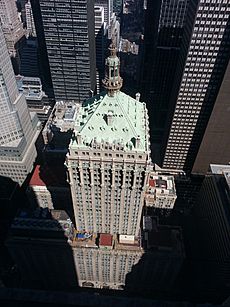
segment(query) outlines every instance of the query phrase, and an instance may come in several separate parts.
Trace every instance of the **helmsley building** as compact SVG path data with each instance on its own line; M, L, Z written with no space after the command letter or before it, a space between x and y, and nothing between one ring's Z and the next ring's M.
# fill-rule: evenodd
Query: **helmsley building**
M113 44L110 49L111 54L106 61L106 76L104 80L104 84L106 91L90 99L81 107L75 124L73 141L70 145L67 157L67 162L77 229L83 231L97 233L124 234L138 236L139 228L144 200L144 188L146 184L148 170L150 163L150 149L148 128L148 117L146 104L134 99L120 91L122 80L119 73L119 61Z
M54 226L54 222L49 224L46 220L43 227L42 214L37 214L39 221L34 221L34 216L28 215L30 219L17 218L13 224L13 236L8 243L11 253L26 279L37 278L36 284L56 288L71 287L75 286L116 289L130 288L135 292L170 287L173 283L180 270L184 257L184 251L180 228L159 225L157 219L151 216L146 216L146 207L173 208L176 197L174 181L172 176L159 176L153 169L150 157L150 151L148 117L146 105L139 101L139 95L134 99L120 91L122 84L122 79L119 73L119 60L116 54L116 49L112 43L110 47L110 55L106 61L106 69L104 83L105 91L96 96L89 99L79 108L74 127L73 134L66 160L74 210L75 228L69 220L59 221L60 227ZM47 239L52 227L52 237L47 245ZM33 230L32 235L28 240L28 227ZM63 238L57 233L65 229ZM76 271L76 277L74 277L71 262ZM55 274L65 267L63 274ZM27 232L22 232L22 227L27 227ZM48 234L40 231L41 227L45 229ZM28 261L33 263L28 269ZM20 243L20 249L16 248ZM67 234L66 229L70 229Z
M114 289L121 289L127 282L127 274L131 272L133 267L144 257L144 246L149 249L152 244L158 246L165 243L156 241L163 235L160 228L153 229L150 222L149 230L145 226L145 233L141 230L143 209L152 166L150 155L149 128L148 114L146 104L139 101L140 97L138 93L135 99L120 91L122 84L122 79L120 75L120 65L115 46L111 43L110 50L110 56L107 58L104 83L105 91L93 97L80 107L66 161L68 169L76 224L79 239L74 242L80 247L74 251L74 255L80 286L89 285L96 287L108 287ZM171 260L175 259L174 266L177 272L183 256L181 241L176 240L176 235L172 229L166 235L170 248L165 254L158 250L143 261L141 267L137 266L139 277L143 279L142 283L146 286L145 272L149 271L155 279L159 265L161 266L163 279L170 281L169 273ZM130 288L140 283L135 279L135 272L130 277ZM155 242L149 243L155 236ZM158 276L158 287L161 280ZM162 196L165 190L162 186ZM84 239L84 232L88 239ZM165 263L163 259L168 259ZM151 280L150 276L146 279Z

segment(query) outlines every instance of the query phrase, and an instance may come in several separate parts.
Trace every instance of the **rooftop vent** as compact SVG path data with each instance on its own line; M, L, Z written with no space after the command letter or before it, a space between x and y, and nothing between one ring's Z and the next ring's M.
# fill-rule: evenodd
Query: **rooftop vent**
M112 111L108 111L106 115L106 118L108 126L111 126L112 125L114 116Z

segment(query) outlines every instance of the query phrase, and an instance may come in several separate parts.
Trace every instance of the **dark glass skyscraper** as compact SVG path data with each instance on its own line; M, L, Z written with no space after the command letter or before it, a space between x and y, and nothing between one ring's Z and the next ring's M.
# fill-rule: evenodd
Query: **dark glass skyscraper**
M94 1L90 0L40 0L40 7L43 26L52 80L54 92L56 100L60 100L69 101L73 100L78 102L82 102L91 95L91 91L95 92L96 81L95 58L94 16Z
M142 95L142 99L146 102L149 110L150 118L151 137L152 143L161 143L166 123L168 113L170 106L170 95L172 91L173 81L180 51L182 35L184 26L188 0L177 1L161 0L154 1L147 1L147 8L145 17L144 49L142 75L140 86L140 90Z
M152 143L158 143L160 151L155 161L165 168L183 169L188 172L192 170L206 127L218 94L229 59L230 48L229 25L230 3L226 0L210 0L172 1L162 0L155 3L148 1L146 18L144 68L142 82L142 99L146 101L148 106L150 115L151 137ZM218 161L222 163L226 161Z

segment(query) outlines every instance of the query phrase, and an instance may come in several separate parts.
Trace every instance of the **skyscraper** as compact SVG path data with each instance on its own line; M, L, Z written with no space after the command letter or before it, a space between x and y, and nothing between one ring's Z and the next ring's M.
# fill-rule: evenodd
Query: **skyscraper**
M33 164L37 155L35 146L35 142L39 132L38 129L39 125L37 117L35 114L30 114L28 110L25 98L23 94L19 94L14 74L2 29L0 28L0 108L1 112L0 117L0 175L9 177L21 184L22 184L33 167Z
M115 13L116 11L116 14L120 14L122 12L123 8L123 0L113 0L113 8Z
M229 60L230 44L230 27L229 23L230 9L230 2L226 0L218 0L206 1L203 0L199 1L190 1L182 45L182 49L175 74L175 80L171 100L176 103L174 110L172 109L168 120L169 126L169 132L166 131L162 153L162 167L171 168L183 169L189 172L191 171L201 142L211 113Z
M145 15L144 48L142 52L142 57L143 64L141 69L140 88L142 100L147 103L150 119L151 143L157 144L161 144L167 122L167 114L170 110L170 96L172 91L175 72L181 50L182 36L186 18L188 0L177 1L159 0L154 1L147 1L147 9ZM156 154L156 146L154 152Z
M196 201L194 208L194 215L196 222L196 227L199 233L200 248L197 257L198 262L201 262L202 268L206 272L209 288L213 290L214 289L228 293L229 293L230 277L230 221L229 216L230 194L230 165L210 165L210 171L209 175L206 175Z
M25 77L20 75L16 76L17 84L19 91L25 95L26 101L30 112L36 112L36 113L38 117L41 122L42 123L46 122L51 112L51 108L49 104L49 99L48 101L47 97L42 89L42 86L40 78L29 77Z
M104 8L105 18L104 17L105 24L106 22L108 26L110 23L111 16L113 12L113 0L95 0L95 6L100 6Z
M113 13L111 17L110 26L109 24L108 33L108 38L112 40L115 44L117 49L119 48L120 38L120 22L119 22L115 13Z
M43 88L48 97L52 99L54 98L53 88L50 69L48 58L43 25L42 17L41 15L40 2L36 0L30 0L31 4L32 10L35 26L37 38L37 52L38 60L39 72L42 83Z
M20 19L17 11L16 2L15 0L1 0L0 3L0 18L2 29L3 32L5 37L7 48L12 59L16 73L18 73L18 69L20 65L19 53L20 43L25 35L25 30L23 29L23 25Z
M146 104L139 101L140 95L136 94L136 100L121 92L122 80L119 73L120 62L116 54L115 44L110 45L110 55L106 61L105 78L103 82L106 91L88 99L81 105L72 104L72 110L63 102L56 103L68 109L57 112L59 119L51 117L62 130L65 128L73 132L66 159L74 211L76 228L74 228L70 220L60 212L51 212L46 208L42 210L37 208L31 215L24 212L17 217L12 226L13 235L8 242L12 255L26 281L33 285L35 280L37 285L46 283L46 287L63 288L64 285L73 286L90 287L112 289L124 289L150 292L154 289L166 289L173 285L184 260L184 250L180 228L158 225L157 219L147 215L147 207L173 208L176 197L174 181L172 176L162 176L154 172L150 157L148 119ZM54 190L46 170L44 175L37 167L30 182L40 206L54 207L55 195L64 194L57 185ZM58 256L48 269L47 263L57 252ZM63 271L67 265L67 272L72 272L73 281ZM41 257L41 264L33 260ZM22 248L17 249L19 241ZM51 244L46 243L48 237ZM51 137L49 132L47 139ZM52 215L55 221L51 221ZM67 284L64 278L68 278Z
M229 106L230 88L229 84L230 76L230 62L229 62L218 94L206 129L197 155L193 167L192 172L198 174L205 174L208 170L210 164L217 163L221 163L228 164L230 161L230 142L229 133L230 129L229 112Z
M95 53L94 13L94 6L92 0L84 0L74 1L64 0L60 1L56 0L40 0L40 6L42 21L50 68L54 92L56 100L73 101L82 102L87 98L91 96L91 92L95 92L96 80Z
M33 15L32 8L30 0L25 4L26 20L26 22L27 34L30 36L36 37L36 31L34 21Z
M95 17L95 34L96 54L96 72L97 86L97 90L98 94L101 90L102 82L102 80L104 76L104 71L105 53L106 41L107 43L106 35L107 29L106 31L105 14L104 7L95 5L94 7Z
M140 228L140 223L144 201L144 189L147 179L147 175L150 165L150 156L148 126L148 117L145 103L141 103L138 96L134 99L120 91L122 80L119 74L119 60L116 55L115 46L110 47L111 55L107 58L104 84L106 91L88 100L80 109L76 120L73 140L70 146L66 161L69 173L76 224L78 230L99 233L122 234L137 236Z

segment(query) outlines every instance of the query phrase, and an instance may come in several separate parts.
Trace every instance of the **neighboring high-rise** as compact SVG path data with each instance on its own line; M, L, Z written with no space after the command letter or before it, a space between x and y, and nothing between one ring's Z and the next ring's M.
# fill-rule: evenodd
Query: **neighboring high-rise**
M171 111L169 115L167 128L165 134L162 151L162 165L166 168L182 169L189 172L192 170L206 127L214 106L229 59L230 45L230 26L229 22L230 10L230 2L226 0L198 1L193 0L189 2L188 12L180 55L175 73L175 80L172 93L172 100Z
M4 34L8 51L12 59L13 64L15 64L14 67L16 73L18 73L18 70L20 66L20 59L19 54L20 44L25 36L25 32L23 28L23 24L19 18L19 16L16 5L16 1L14 0L1 0L0 3L0 19L2 30Z
M20 184L22 184L32 169L37 153L36 154L35 142L39 132L38 129L38 120L36 114L31 114L29 113L24 95L19 93L10 59L6 45L6 43L2 29L0 28L0 112L1 110L0 119L0 175L3 176L9 177Z
M38 43L36 37L28 37L25 44L22 49L20 55L20 75L28 77L38 77L40 74L39 66L38 53Z
M34 21L33 15L32 8L30 0L28 0L28 1L25 5L26 21L27 34L30 36L36 37L36 31Z
M123 234L138 236L140 229L140 224L144 202L144 189L147 179L147 173L150 166L150 156L148 128L148 117L146 105L121 92L122 80L119 73L119 61L113 44L111 48L111 55L107 58L104 85L107 91L89 99L79 110L75 124L73 140L70 145L67 157L67 164L70 180L77 230L98 233Z
M147 7L145 23L144 50L142 76L140 86L142 98L147 103L150 119L151 142L154 149L153 155L154 161L166 168L182 169L191 172L202 140L211 148L210 130L203 139L208 121L217 97L229 58L229 15L230 5L228 1L204 1L192 0L174 1L160 0L158 1L147 1ZM194 172L204 172L212 158L204 159L204 149L201 149L202 153L199 157L198 165L194 168ZM223 133L219 131L218 139L222 138L222 142L226 144L228 140L223 141ZM219 160L220 163L226 163L226 160ZM211 117L216 120L217 113ZM221 100L224 96L220 94ZM203 161L205 166L201 167ZM221 106L219 101L219 110ZM214 162L218 162L215 158Z
M154 1L147 1L147 9L145 15L144 48L141 54L143 63L141 70L140 87L142 100L147 103L150 119L151 143L160 144L163 136L167 121L167 114L170 110L170 96L172 91L174 78L180 52L181 52L181 46L182 36L185 24L188 0L177 0L173 1L165 0L158 0ZM154 154L158 153L155 146Z
M122 12L123 8L123 0L113 0L113 8L115 13L116 11L116 14L120 14Z
M43 24L40 7L40 2L36 0L30 0L32 8L33 16L36 30L37 40L37 52L39 71L39 76L41 79L43 88L48 97L52 99L54 98L53 88L50 70L48 59L47 50L46 46L44 33Z
M229 294L230 280L230 215L230 165L210 165L210 173L206 175L196 201L194 208L194 216L196 223L196 228L199 235L200 246L196 261L201 263L202 269L205 273L208 285L211 290L216 289L215 291L224 291Z
M53 85L54 93L56 100L82 102L93 94L90 94L95 91L96 83L95 45L94 18L94 1L90 0L68 1L70 0L40 0L41 21L44 29L44 35ZM34 11L37 4L34 2Z
M119 49L120 39L120 22L119 22L115 13L113 13L111 17L111 19L108 30L108 38L112 40L115 44L116 48Z
M106 34L107 32L105 20L105 11L103 6L96 6L95 4L94 8L95 16L95 34L96 54L96 70L97 88L97 92L98 94L101 90L102 84L102 80L104 76L104 70L105 54L105 50L107 39Z
M229 106L230 88L229 84L230 76L230 62L229 62L218 94L206 129L193 167L192 172L198 174L204 174L208 171L209 165L215 163L228 164L230 161L230 140L229 133L230 129L229 112L230 111Z
M39 119L42 123L46 122L51 112L51 108L50 103L47 97L42 89L42 86L40 78L29 77L25 77L18 75L20 76L16 76L17 84L20 93L23 93L25 96L27 104L28 107L30 112L36 112L37 115Z
M113 0L95 0L95 6L99 6L104 8L104 12L105 16L104 18L105 24L106 22L108 26L110 23L111 16L113 12Z

